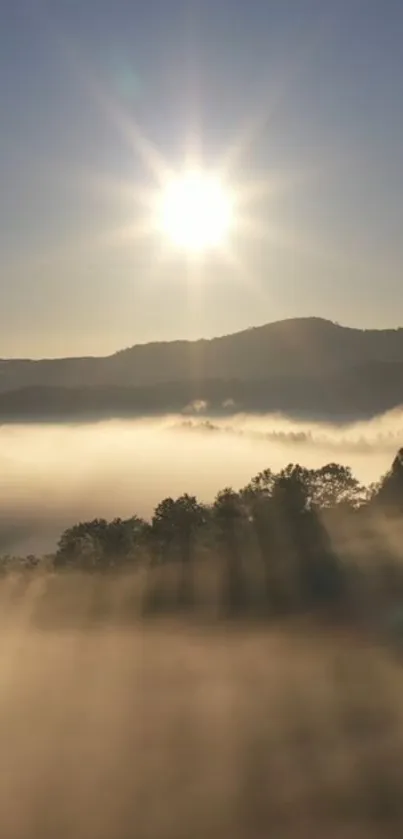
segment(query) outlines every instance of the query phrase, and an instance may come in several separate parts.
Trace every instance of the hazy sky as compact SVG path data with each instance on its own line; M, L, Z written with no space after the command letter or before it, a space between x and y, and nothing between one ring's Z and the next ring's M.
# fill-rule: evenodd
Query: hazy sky
M151 0L16 0L3 3L0 26L0 356L105 353L141 341L220 334L283 317L316 314L355 326L395 326L402 322L403 300L403 3L399 0ZM144 214L135 189L154 187L153 175L139 152L138 133L145 135L170 165L180 168L191 138L201 147L206 168L215 166L237 147L229 174L235 184L271 184L271 189L254 197L248 210L259 225L258 238L239 234L233 244L233 265L220 255L208 258L196 277L183 257L169 251L162 257L159 241L119 233L141 223Z

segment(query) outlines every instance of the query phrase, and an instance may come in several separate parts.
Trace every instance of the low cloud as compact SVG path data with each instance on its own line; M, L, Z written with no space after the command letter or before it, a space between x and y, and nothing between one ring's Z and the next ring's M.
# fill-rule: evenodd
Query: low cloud
M401 446L403 442L403 409L398 409L370 420L347 424L338 424L300 421L296 421L280 414L261 416L239 414L230 418L185 419L174 426L188 431L221 433L247 437L257 441L267 441L286 446L313 446L318 449L346 453L370 453L374 450L392 451Z
M203 400L194 400L186 406L183 410L183 414L199 414L206 411L208 407L208 403Z
M217 419L193 414L189 416L167 416L156 420L112 421L83 424L7 425L0 427L0 552L48 551L53 549L61 530L78 520L99 516L126 516L135 513L148 517L156 503L163 497L189 491L209 502L222 486L242 487L255 474L265 468L280 469L289 462L315 467L334 460L350 465L359 479L366 484L376 480L388 469L396 451L403 444L403 411L398 410L369 421L346 425L300 422L278 415L263 416L239 415Z

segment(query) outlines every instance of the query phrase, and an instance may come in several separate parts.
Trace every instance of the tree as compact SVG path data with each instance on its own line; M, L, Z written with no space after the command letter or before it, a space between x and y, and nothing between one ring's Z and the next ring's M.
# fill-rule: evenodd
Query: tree
M184 604L188 603L193 599L192 573L193 575L192 562L195 544L199 529L206 523L206 508L200 504L195 496L184 494L175 500L170 497L166 498L157 505L152 518L150 535L158 547L160 554L163 558L178 554L181 561L182 568L179 591L179 601Z
M340 505L347 505L353 508L358 507L365 499L365 490L356 478L352 474L351 468L335 463L329 463L318 469L308 470L307 479L309 497L312 504L319 508L334 508Z
M340 566L332 550L329 536L320 518L317 506L314 502L312 471L298 465L289 464L276 478L273 489L273 500L275 504L277 517L287 538L287 548L283 547L283 553L288 556L288 569L289 593L296 598L303 607L334 599L339 599L342 591L342 580Z
M88 570L99 566L99 562L102 551L102 534L107 527L107 523L105 519L94 519L93 521L81 522L65 530L60 537L55 558L55 565L58 567L82 567Z
M117 518L110 522L104 519L96 519L77 524L65 530L59 541L55 561L57 567L79 567L89 570L114 568L135 560L139 555L145 529L145 522L136 515L126 520Z
M309 506L309 471L299 465L289 464L274 477L272 496L275 502L279 507L283 508L287 515L298 515L306 511Z
M241 491L241 495L246 498L250 498L256 496L261 497L262 495L267 496L271 496L275 480L275 473L273 473L271 469L267 468L254 476L246 487Z
M250 525L257 544L264 570L265 588L263 595L265 604L271 613L281 611L284 604L284 597L282 589L277 532L277 522L274 510L273 492L276 476L269 468L254 477L247 486L241 490L240 495Z
M106 555L112 558L115 564L120 564L134 561L138 558L144 539L146 528L146 524L144 520L135 515L125 520L120 518L116 518L109 523L104 535L104 551Z
M381 480L374 497L375 502L392 513L395 514L403 514L403 448L400 448L393 461L391 468Z
M236 613L241 609L244 600L243 593L243 584L241 568L241 560L239 538L240 525L244 516L244 508L241 496L231 488L227 487L218 493L214 502L212 512L220 546L222 551L224 562L223 597L225 610L230 614Z
M242 490L241 494L248 511L249 519L253 526L265 567L267 597L271 608L282 608L296 599L303 600L327 596L332 587L336 591L339 567L331 548L330 539L322 518L322 510L334 511L346 506L355 510L365 497L364 490L348 468L334 463L330 463L318 469L309 469L298 464L290 463L277 474L268 469L260 473Z

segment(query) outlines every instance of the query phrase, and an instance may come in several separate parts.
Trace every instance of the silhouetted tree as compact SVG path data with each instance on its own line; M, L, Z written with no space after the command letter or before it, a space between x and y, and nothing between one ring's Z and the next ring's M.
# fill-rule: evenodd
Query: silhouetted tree
M403 447L397 453L393 461L391 468L381 480L375 493L375 499L377 504L394 514L403 514Z
M223 607L230 615L239 612L244 604L244 590L241 567L240 532L240 526L244 515L244 511L241 496L231 488L226 488L218 493L214 502L212 512L220 547L224 562L223 593Z
M364 489L349 468L333 462L313 470L292 462L276 474L269 469L261 470L239 493L231 488L222 489L210 507L202 506L195 496L185 494L175 499L167 497L158 504L149 524L135 516L125 520L117 518L109 522L101 518L79 523L65 530L60 539L55 559L55 567L76 567L91 570L106 570L137 562L150 551L161 566L161 575L150 565L150 580L165 578L157 588L166 600L167 581L171 574L166 565L171 560L180 559L179 581L174 602L178 606L194 600L193 570L197 552L218 551L223 562L222 593L224 607L229 615L239 613L249 600L251 573L262 560L259 572L254 578L254 609L257 602L267 602L270 612L343 602L346 579L352 580L355 602L362 574L354 557L355 547L345 550L346 542L372 554L375 580L380 580L380 567L396 563L390 529L386 538L384 512L398 517L403 511L403 448L397 454L389 471L376 486ZM9 559L2 562L3 571L22 566L20 561ZM393 521L393 541L400 534ZM261 584L263 567L265 585ZM371 574L367 565L367 580Z
M351 468L335 463L328 463L322 467L315 469L307 470L306 479L308 494L311 503L319 508L334 508L341 504L356 507L360 505L365 499L365 490L352 473Z
M279 566L281 559L277 547L277 522L272 494L276 475L267 469L253 478L241 491L240 495L257 543L264 570L265 590L262 594L269 611L273 613L281 611L284 606L284 593L281 581L281 570Z
M139 556L145 528L145 522L137 516L133 516L129 519L124 520L117 518L110 522L104 519L95 519L91 521L82 522L64 531L59 541L55 561L56 567L81 567L87 570L95 569L104 570L122 565L124 563L135 561Z
M268 468L256 474L241 492L246 496L271 496L275 479L275 473L273 473L271 469Z
M163 558L179 555L182 567L179 590L179 601L183 604L189 603L193 598L192 573L192 562L194 549L198 531L206 520L206 510L198 501L196 497L185 494L175 500L170 497L165 499L158 504L154 512L151 525L151 535L158 545Z
M322 522L312 499L311 471L297 465L290 464L277 476L273 490L273 498L279 518L288 535L288 573L290 577L289 590L292 598L294 595L301 606L313 605L320 602L340 599L342 592L342 579L340 566L332 549L329 536Z
M104 553L113 558L114 564L119 563L125 563L134 561L139 557L140 549L143 543L145 532L145 524L144 520L135 515L127 519L116 518L109 523L105 532L103 545Z

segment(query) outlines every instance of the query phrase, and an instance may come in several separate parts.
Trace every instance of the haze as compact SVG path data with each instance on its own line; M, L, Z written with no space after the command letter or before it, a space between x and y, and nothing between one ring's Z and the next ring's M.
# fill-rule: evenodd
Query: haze
M277 470L291 461L314 467L330 461L348 464L362 482L369 483L379 478L389 467L397 447L403 424L403 414L398 410L370 422L342 426L294 422L280 416L257 417L241 416L221 420L197 417L169 416L159 420L117 421L71 425L64 424L4 425L0 428L0 502L2 513L2 551L19 553L52 551L63 528L77 521L95 517L127 516L133 513L148 517L161 498L186 492L194 493L202 500L211 502L219 489L229 485L239 489L256 473L267 467Z
M402 305L402 150L403 8L396 0L337 1L230 0L194 2L155 0L139 9L135 2L59 2L5 3L0 34L2 133L0 152L0 241L2 256L0 292L0 356L34 357L109 353L137 342L218 335L285 317L318 315L356 326L394 327ZM145 218L136 194L154 186L153 158L180 170L188 155L200 152L206 169L225 168L231 184L245 186L251 199L246 210L254 235L241 228L229 263L216 255L201 265L197 278L191 276L187 262L169 249L135 234Z

